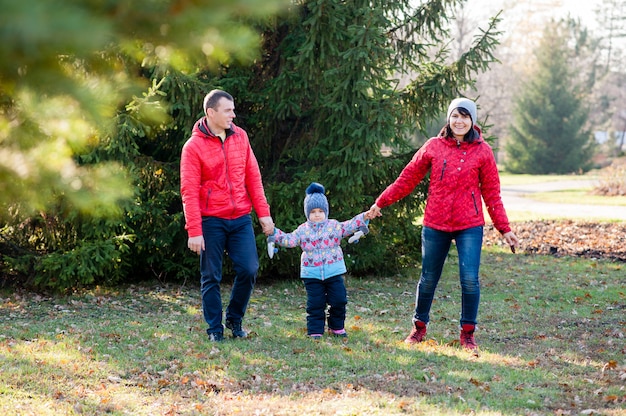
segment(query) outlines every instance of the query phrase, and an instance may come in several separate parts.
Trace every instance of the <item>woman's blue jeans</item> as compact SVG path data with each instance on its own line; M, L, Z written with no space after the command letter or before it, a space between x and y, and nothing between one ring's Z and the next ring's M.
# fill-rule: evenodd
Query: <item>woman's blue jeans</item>
M415 315L413 319L428 323L430 319L430 311L433 301L435 291L441 276L445 261L453 240L455 241L459 260L459 270L462 295L462 305L460 319L460 324L477 324L477 318L480 296L479 270L483 236L483 227L480 226L453 232L445 232L426 227L422 228L422 272L417 286Z
M241 323L246 311L251 294L256 280L259 263L256 243L250 215L246 215L233 220L227 220L214 217L203 217L202 225L203 235L205 242L205 250L200 253L201 292L204 318L208 325L207 333L223 333L222 316L222 301L220 287L224 253L228 255L231 260L236 274L234 280L229 302L226 312L226 319L236 323Z

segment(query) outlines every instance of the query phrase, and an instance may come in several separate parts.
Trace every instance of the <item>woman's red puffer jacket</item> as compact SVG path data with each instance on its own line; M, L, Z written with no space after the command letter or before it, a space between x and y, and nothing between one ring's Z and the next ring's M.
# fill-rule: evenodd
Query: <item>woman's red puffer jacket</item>
M446 232L457 231L485 224L482 201L484 201L495 228L503 234L512 231L501 199L499 175L492 149L481 136L473 142L459 142L451 138L439 137L431 138L417 151L412 159L405 167L395 182L388 186L375 202L382 209L409 195L429 171L431 172L423 225L435 229ZM480 133L479 127L474 127Z

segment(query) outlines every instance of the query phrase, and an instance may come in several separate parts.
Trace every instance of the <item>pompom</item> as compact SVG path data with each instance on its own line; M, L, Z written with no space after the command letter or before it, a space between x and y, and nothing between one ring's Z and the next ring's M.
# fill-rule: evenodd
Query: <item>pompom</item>
M312 182L306 190L306 195L304 199L304 213L306 218L308 219L311 211L316 208L319 208L323 210L328 220L329 216L329 206L327 198L324 194L325 190L324 186L316 182Z
M324 186L316 182L312 182L307 188L306 190L306 194L308 195L316 193L319 193L324 194L325 190Z

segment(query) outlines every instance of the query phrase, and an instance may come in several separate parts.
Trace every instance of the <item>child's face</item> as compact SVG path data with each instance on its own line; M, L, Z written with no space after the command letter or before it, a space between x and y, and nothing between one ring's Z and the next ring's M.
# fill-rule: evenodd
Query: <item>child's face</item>
M320 222L325 220L326 219L326 215L324 211L320 208L315 208L310 211L309 216L309 220L313 222Z

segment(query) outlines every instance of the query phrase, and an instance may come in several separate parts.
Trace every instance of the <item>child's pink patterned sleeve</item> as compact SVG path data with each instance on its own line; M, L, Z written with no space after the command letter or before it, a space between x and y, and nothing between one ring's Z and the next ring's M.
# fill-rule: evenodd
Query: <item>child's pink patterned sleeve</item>
M342 238L348 237L353 234L357 231L362 227L368 225L368 221L364 219L365 212L363 212L349 220L345 221L341 223L342 227Z
M287 248L291 248L298 247L300 243L300 239L296 232L290 233L286 233L276 228L275 239L275 244L279 246Z

